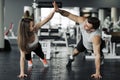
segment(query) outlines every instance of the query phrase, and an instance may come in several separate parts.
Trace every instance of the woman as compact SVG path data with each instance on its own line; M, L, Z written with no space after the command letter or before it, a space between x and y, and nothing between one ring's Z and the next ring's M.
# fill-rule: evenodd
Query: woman
M52 18L55 12L55 9L53 9L53 11L49 14L47 18L44 19L44 20L40 22L35 25L34 24L34 20L31 18L29 18L25 17L27 18L22 18L19 25L18 30L18 39L17 37L18 42L18 46L20 50L20 56L21 54L20 59L20 75L17 77L22 78L27 77L27 74L25 74L24 69L25 63L25 59L28 60L28 66L32 66L32 64L31 51L34 51L36 54L37 55L40 57L45 67L47 67L47 62L44 56L44 53L43 52L37 36L36 32L46 23Z

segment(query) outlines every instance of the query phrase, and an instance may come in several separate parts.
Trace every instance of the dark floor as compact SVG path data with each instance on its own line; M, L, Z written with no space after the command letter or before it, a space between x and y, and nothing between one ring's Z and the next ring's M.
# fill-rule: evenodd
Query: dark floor
M82 55L77 56L75 60L71 69L66 69L66 63L67 59L66 54L68 52L61 52L55 55L53 52L54 56L50 59L52 60L48 60L49 64L49 68L44 68L42 64L37 56L34 56L33 61L33 69L27 69L27 64L25 67L25 71L28 75L28 77L24 79L20 79L16 76L19 75L19 51L17 47L17 45L12 45L12 51L10 52L0 52L0 80L95 80L90 77L91 74L94 73L94 60L92 59L83 60ZM102 74L103 78L100 80L119 80L120 78L120 61L119 59L115 60L114 59L110 60L111 59L105 59L105 62L101 69Z

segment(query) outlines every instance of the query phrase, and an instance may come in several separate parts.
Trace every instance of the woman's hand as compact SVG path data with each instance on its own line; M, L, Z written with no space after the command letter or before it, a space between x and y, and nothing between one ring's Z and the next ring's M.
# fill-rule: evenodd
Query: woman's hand
M23 78L27 77L27 74L22 74L18 75L19 78Z
M97 79L99 79L103 77L99 74L92 74L91 77Z

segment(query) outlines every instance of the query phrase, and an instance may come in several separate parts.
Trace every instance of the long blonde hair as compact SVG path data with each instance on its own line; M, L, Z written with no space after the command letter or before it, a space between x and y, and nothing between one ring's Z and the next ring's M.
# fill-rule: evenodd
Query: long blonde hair
M30 30L30 22L34 20L30 18L22 18L20 22L19 21L18 32L18 38L17 36L18 46L19 48L24 51L27 51L27 45L29 40L30 34L31 33Z

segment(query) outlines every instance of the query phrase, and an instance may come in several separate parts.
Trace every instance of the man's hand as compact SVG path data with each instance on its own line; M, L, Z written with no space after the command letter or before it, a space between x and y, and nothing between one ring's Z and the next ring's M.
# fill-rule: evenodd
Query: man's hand
M99 74L92 74L91 77L99 80L99 79L103 77Z

